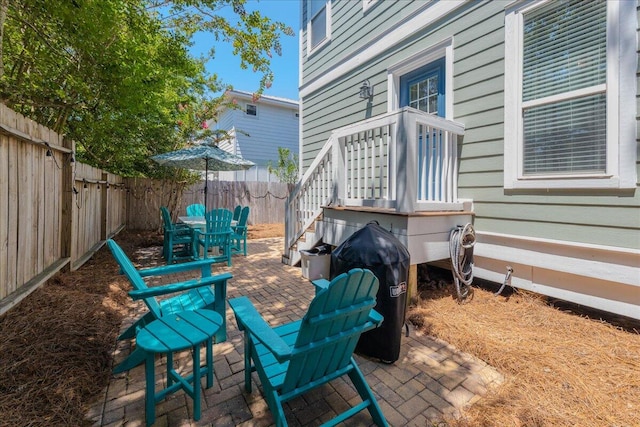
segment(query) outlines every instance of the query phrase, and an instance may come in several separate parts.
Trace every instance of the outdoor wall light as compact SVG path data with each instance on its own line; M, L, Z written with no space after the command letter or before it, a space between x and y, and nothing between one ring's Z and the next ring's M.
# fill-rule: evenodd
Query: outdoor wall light
M359 93L359 97L363 99L368 99L372 97L374 93L373 88L368 79L364 81L363 81L362 85L361 85Z

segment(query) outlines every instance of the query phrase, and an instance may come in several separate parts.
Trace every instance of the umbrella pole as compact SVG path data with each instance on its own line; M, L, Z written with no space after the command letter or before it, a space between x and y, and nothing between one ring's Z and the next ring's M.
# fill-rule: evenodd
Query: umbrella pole
M208 183L208 158L205 158L205 181L204 194L204 198L205 214L207 211L207 203Z

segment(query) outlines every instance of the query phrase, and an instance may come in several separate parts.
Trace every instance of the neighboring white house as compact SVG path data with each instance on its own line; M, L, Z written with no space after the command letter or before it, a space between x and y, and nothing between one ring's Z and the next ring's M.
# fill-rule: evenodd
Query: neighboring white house
M241 156L257 165L246 171L236 172L220 172L218 178L224 181L278 181L277 177L268 173L268 165L270 161L275 165L278 160L278 147L288 148L292 154L299 154L299 106L298 101L278 97L263 95L256 100L251 92L229 90L226 95L239 108L226 108L219 115L218 121L210 124L210 128L224 130L229 133L230 139L220 142L219 147L227 151Z

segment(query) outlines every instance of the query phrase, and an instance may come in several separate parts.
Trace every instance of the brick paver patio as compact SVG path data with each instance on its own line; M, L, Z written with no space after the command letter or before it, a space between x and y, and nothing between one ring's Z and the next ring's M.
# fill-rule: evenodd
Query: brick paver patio
M358 363L376 395L390 426L426 426L438 420L444 414L457 414L462 408L475 402L485 393L504 379L497 371L483 362L458 351L447 343L430 337L410 328L409 337L403 335L400 359L391 366L356 355ZM199 422L193 421L192 399L180 390L156 405L156 426L269 426L274 423L255 374L253 394L244 393L243 335L238 329L230 309L227 309L228 341L214 345L215 386L203 391L202 416ZM232 268L219 264L214 265L214 274L229 271L234 275L228 286L228 298L247 295L269 323L276 325L299 319L305 312L314 292L311 283L301 276L300 268L286 266L280 262L283 241L281 237L249 241L248 257L234 256ZM144 426L144 366L140 365L124 374L114 375L101 400L91 407L89 414L95 426ZM336 412L360 400L348 379L339 379L288 403L286 415L290 426L315 426L335 416ZM130 257L141 267L161 264L160 248L142 248ZM174 363L187 373L191 372L191 357L187 351L175 356ZM131 349L132 342L120 341L114 350L116 363L124 359ZM373 424L367 411L343 423L349 426L365 426ZM156 360L157 388L164 384L166 369L160 366L167 359ZM128 322L132 322L145 308L142 303L133 303ZM179 281L180 277L173 276L169 282Z

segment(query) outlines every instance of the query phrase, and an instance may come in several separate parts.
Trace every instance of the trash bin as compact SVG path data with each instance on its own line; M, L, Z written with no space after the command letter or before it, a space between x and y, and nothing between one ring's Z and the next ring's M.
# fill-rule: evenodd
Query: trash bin
M329 279L330 271L331 249L331 245L320 245L320 246L307 250L300 250L301 258L301 268L303 277L309 280L314 280L322 278Z
M353 268L367 268L375 274L379 281L379 287L375 309L385 317L382 326L362 334L355 351L367 356L377 358L386 363L393 363L399 358L402 330L405 320L405 314L407 291L407 284L410 265L410 255L405 246L391 233L383 228L376 222L371 222L352 235L334 250L331 255L331 279Z

